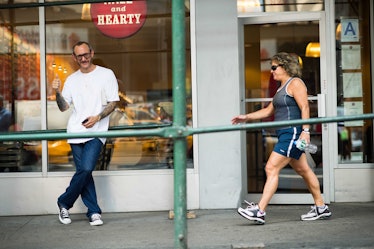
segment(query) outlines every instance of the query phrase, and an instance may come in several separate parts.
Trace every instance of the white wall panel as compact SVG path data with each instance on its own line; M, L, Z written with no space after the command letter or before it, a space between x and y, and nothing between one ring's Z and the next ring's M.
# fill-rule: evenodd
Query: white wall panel
M172 171L162 171L135 171L123 173L114 172L111 175L95 174L95 180L98 200L103 212L119 212L173 210L173 175ZM16 177L2 178L0 181L0 216L10 215L57 214L58 212L56 201L59 195L63 193L70 182L71 176L67 175L63 176L36 177ZM188 169L187 180L187 209L194 209L198 208L198 176ZM69 211L72 213L85 213L86 209L79 197L74 207Z
M236 1L228 0L205 0L195 2L196 8L196 63L197 123L198 127L229 125L232 117L240 112L239 56L238 51L238 26ZM240 201L242 186L242 173L240 147L240 132L207 133L198 137L198 168L200 176L200 208L235 208Z
M335 202L361 202L374 201L374 169L335 169Z

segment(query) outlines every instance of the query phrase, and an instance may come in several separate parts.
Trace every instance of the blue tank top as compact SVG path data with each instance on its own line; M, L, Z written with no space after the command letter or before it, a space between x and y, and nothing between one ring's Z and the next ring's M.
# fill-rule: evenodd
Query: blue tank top
M275 109L274 114L274 120L277 121L293 120L297 119L301 119L301 112L294 98L287 93L287 87L292 80L294 78L290 78L283 87L279 89L273 98L273 105ZM283 128L287 128L285 127L280 127ZM286 127L290 127L292 126L288 126Z

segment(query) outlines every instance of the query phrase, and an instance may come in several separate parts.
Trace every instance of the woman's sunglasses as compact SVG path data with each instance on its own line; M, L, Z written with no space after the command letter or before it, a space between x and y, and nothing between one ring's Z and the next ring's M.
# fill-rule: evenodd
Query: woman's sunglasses
M276 67L282 66L284 65L280 64L278 65L273 65L271 66L271 70L274 71L278 68Z

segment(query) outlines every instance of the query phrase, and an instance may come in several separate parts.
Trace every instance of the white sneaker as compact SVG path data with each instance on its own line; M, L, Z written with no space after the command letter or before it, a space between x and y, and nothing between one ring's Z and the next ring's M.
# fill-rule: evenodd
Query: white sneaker
M101 215L97 213L95 213L91 215L89 219L89 222L91 226L98 226L103 225L103 222L101 218Z
M301 215L301 220L306 221L311 221L321 219L326 219L330 218L332 214L327 205L324 206L326 207L322 210L315 205L310 207L312 208L311 209L307 214Z
M63 224L70 224L71 222L71 221L68 210L66 208L60 207L58 208L60 209L59 216L59 221Z
M265 218L266 214L265 212L261 212L257 204L248 202L249 201L245 201L245 202L248 206L245 208L243 208L239 207L237 211L243 217L249 220L253 221L257 224L263 225L264 223L265 225Z

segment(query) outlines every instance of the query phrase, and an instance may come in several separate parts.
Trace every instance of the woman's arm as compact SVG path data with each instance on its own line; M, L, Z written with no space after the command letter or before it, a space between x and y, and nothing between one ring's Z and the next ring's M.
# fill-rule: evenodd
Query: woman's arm
M235 116L231 121L233 125L234 124L246 122L252 120L257 120L269 117L270 116L274 113L274 107L271 101L270 104L266 107L257 111L250 113L242 115L239 115Z
M310 111L307 92L307 89L304 83L301 79L295 78L289 85L287 90L290 95L293 96L298 105L301 112L301 119L309 119L310 117ZM309 132L303 132L300 136L301 139L305 139L309 144L310 141L310 136ZM308 129L309 131L310 125L308 124L303 124L302 128L304 129Z

